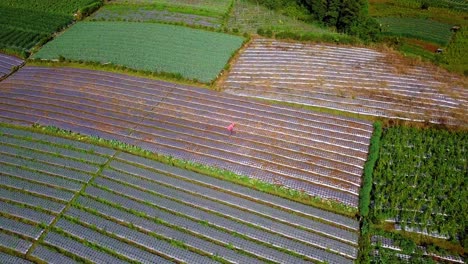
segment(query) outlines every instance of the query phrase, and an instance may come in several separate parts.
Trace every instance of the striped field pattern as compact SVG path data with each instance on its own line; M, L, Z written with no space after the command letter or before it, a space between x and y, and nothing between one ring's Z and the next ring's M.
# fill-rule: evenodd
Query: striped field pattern
M445 76L432 68L406 65L402 60L368 48L344 47L328 45L292 43L261 39L255 39L234 64L223 86L225 92L236 95L288 102L349 112L357 114L421 121L425 120L436 123L462 123L466 125L468 102L468 90L449 75Z
M50 125L80 133L112 139L139 146L150 151L232 171L238 174L295 189L326 199L334 200L357 208L363 164L366 160L369 142L373 128L370 122L289 108L263 104L236 96L222 94L203 89L111 73L68 68L25 67L0 84L0 120L21 124L38 123L44 125ZM232 136L225 129L232 121L237 123L236 130Z
M291 201L218 179L177 168L148 159L111 149L21 129L0 125L0 263L60 262L65 263L89 262L98 263L289 263L310 263L318 261L330 263L352 263L357 256L359 224L356 220Z

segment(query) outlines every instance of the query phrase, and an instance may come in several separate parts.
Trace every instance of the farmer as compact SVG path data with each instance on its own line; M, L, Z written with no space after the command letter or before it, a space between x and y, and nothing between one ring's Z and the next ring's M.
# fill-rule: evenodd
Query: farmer
M227 128L227 129L230 133L230 135L232 135L235 125L234 121L233 123L230 124Z

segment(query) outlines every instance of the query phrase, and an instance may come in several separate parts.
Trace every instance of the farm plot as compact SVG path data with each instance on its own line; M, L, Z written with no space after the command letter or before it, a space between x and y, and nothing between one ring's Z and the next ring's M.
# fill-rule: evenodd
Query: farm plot
M179 6L164 5L152 3L153 4L135 3L127 3L113 2L112 4L108 4L103 7L97 12L90 16L88 20L95 21L121 21L144 22L157 22L181 24L186 25L207 27L216 28L220 28L224 17L223 13L213 13L191 8L182 8Z
M100 9L100 10L89 17L89 21L120 21L143 22L159 22L174 23L186 25L220 28L222 23L221 18L190 14L180 13L167 10L163 8L159 8L152 6L128 5L117 5L106 5Z
M462 246L467 244L468 238L466 232L468 218L465 198L468 194L464 184L468 181L467 173L468 132L451 132L440 130L422 130L413 128L395 127L387 130L383 135L380 156L374 174L374 184L372 194L374 201L373 213L378 222L387 222L397 230L403 230L409 233L415 233L442 239L447 239Z
M411 260L411 263L441 263L439 262L448 263L466 263L460 256L447 254L442 254L429 251L426 247L417 246L413 243L409 243L404 240L397 240L381 235L374 235L371 239L371 243L377 253L373 257L373 262L381 263L382 262L386 263L395 262L401 262L401 260Z
M81 191L78 195L74 189L74 200L61 201L44 193L33 193L26 189L11 187L4 179L16 171L7 169L7 164L2 161L0 183L0 262L14 261L61 261L65 263L82 262L126 263L131 262L171 263L175 262L192 263L309 263L318 261L330 263L352 263L356 259L359 228L358 222L352 219L207 176L191 172L134 155L106 148L0 124L2 157L11 154L2 146L10 145L16 148L27 148L31 152L38 152L37 160L49 160L49 151L56 151L58 156L95 160L101 159L108 165L94 175L92 180L80 185ZM61 183L56 171L43 169L39 172L58 178L55 185L49 182L43 188L65 189L69 187ZM27 173L32 167L16 167L17 174ZM44 177L29 179L30 183L43 182ZM16 256L1 253L14 251ZM54 149L42 148L38 146L46 146Z
M2 1L0 4L0 50L8 50L23 56L27 56L32 48L38 44L47 40L51 34L65 27L73 21L73 13L77 11L78 9L97 2L96 0L78 0L74 1L56 0L39 1L23 0L15 0L13 1Z
M62 212L67 204L109 158L99 154L101 148L90 145L70 143L69 140L52 137L0 126L0 247L22 254L27 253L31 248L32 244L38 240L47 226L51 224L58 214ZM0 256L0 262L6 261L9 256ZM108 154L116 152L111 150Z
M102 22L83 22L77 24L51 42L46 45L32 57L38 59L57 59L61 56L76 61L81 60L119 65L123 65L130 68L154 72L162 72L175 74L188 79L194 79L208 83L215 79L228 61L232 53L239 48L244 40L240 37L176 26L148 23Z
M24 61L18 58L4 54L0 53L0 80L1 80L7 75L11 73L14 67L18 67L24 63Z
M280 42L257 38L243 53L233 67L223 86L225 92L237 95L253 97L277 101L282 101L332 109L366 115L415 120L427 120L438 123L453 122L466 125L468 102L468 93L462 85L450 82L451 77L447 77L447 81L437 79L442 78L428 68L414 67L407 69L397 68L400 61L389 63L390 58L383 53L368 49L331 46L315 44L304 44Z
M419 39L439 44L445 47L449 42L452 36L452 32L451 29L452 25L439 22L428 19L414 18L388 17L376 18L382 25L382 32L386 34Z
M185 13L203 14L213 16L222 16L228 12L229 8L232 3L232 0L135 0L117 0L112 2L115 4L121 4L144 5L151 5L157 7L163 7Z
M256 179L306 192L311 195L357 207L363 165L367 157L369 141L373 128L369 122L277 106L270 106L235 96L216 93L202 89L110 73L68 68L26 67L0 84L1 119L9 122L32 123L51 125L85 134L119 140L155 152L227 170ZM225 128L231 122L237 122L236 133L231 137Z

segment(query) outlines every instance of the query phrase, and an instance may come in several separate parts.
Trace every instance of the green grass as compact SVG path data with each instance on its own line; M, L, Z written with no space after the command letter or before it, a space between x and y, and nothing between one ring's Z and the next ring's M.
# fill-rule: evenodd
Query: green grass
M184 13L201 14L211 16L222 16L227 13L232 2L232 0L117 0L110 2L113 4L121 4L144 5L152 5L165 6L170 8L174 11L178 11Z
M44 46L33 58L54 60L62 57L76 61L88 61L121 65L138 70L179 74L184 78L208 83L214 80L223 69L232 55L242 44L243 38L235 36L169 25L145 23L107 22L81 22L71 28L51 42Z
M451 132L444 130L411 128L407 127L393 127L386 130L381 141L381 150L378 163L374 173L373 196L374 200L373 217L379 221L392 217L401 219L403 225L421 227L450 237L451 241L458 243L463 247L468 248L468 238L466 233L468 214L466 199L468 192L466 185L468 178L467 170L468 166L468 131ZM398 210L402 208L406 210Z
M382 32L386 34L406 37L424 40L430 42L437 43L444 46L448 44L452 35L451 29L452 25L439 22L428 19L415 18L403 17L383 17L377 19L382 25Z

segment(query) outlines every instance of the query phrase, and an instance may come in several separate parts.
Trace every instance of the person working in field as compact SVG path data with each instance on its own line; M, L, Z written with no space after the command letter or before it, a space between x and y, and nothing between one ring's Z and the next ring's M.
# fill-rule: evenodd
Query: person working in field
M234 122L230 124L227 128L228 132L229 130L230 135L232 135L234 128L236 124Z

